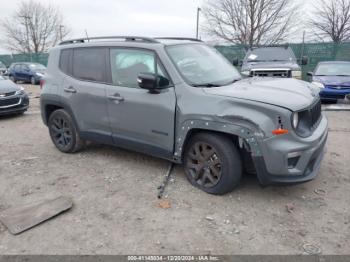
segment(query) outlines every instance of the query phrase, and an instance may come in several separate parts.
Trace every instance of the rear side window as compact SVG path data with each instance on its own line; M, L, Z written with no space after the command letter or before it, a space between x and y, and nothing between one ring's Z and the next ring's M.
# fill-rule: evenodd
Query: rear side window
M106 73L105 66L106 62L105 60L106 48L77 48L79 49L74 49L73 54L73 76L78 79L83 80L98 82L106 82Z
M64 49L66 50L62 50L60 54L60 58L59 67L62 72L66 74L71 75L71 64L70 60L72 51L72 49Z

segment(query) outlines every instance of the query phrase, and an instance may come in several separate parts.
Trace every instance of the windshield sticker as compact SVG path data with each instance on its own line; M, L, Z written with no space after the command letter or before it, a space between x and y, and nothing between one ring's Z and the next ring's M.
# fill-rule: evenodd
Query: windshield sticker
M247 58L250 60L255 60L258 56L254 54L252 54Z

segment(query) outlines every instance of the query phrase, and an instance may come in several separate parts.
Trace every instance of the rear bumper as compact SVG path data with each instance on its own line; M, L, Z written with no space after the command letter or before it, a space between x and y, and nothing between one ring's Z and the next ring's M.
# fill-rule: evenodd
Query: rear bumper
M269 141L265 148L263 156L253 156L253 160L257 173L258 179L262 185L281 184L295 184L309 181L315 178L319 170L324 155L324 151L328 135L328 131L327 120L324 118L318 129L313 136L305 140L304 144L299 141L295 142L290 139L291 137L284 139L282 138L278 141ZM291 155L298 158L292 167L288 160ZM266 153L266 149L271 153Z

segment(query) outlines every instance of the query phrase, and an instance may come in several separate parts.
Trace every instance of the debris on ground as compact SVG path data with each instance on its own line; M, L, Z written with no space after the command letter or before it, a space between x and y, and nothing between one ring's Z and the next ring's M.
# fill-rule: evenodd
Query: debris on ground
M162 183L158 188L159 192L158 190L158 199L161 199L165 190L166 187L170 179L170 178L174 165L173 163L170 163L169 167Z
M214 218L210 216L206 216L205 219L209 221L214 221Z
M322 189L315 189L314 192L315 193L319 195L325 195L326 193L326 191Z
M160 200L158 203L158 207L162 208L163 209L167 209L171 208L171 204L169 200Z
M322 251L321 248L315 245L307 243L305 243L302 247L305 252L306 253L310 255L316 255L321 254Z
M289 203L286 205L286 209L289 213L293 213L293 212L295 209L295 204L293 203Z
M65 197L59 197L57 198L38 202L21 206L10 208L5 210L0 213L0 221L7 227L11 234L15 235L23 232L33 227L38 225L47 220L71 208L73 204L72 199Z

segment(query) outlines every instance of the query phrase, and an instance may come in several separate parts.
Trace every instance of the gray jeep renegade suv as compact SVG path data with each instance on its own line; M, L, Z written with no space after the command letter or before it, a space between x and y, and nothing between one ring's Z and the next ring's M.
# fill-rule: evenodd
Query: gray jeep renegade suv
M80 150L86 140L95 141L141 152L169 160L175 163L183 163L187 178L195 186L209 193L222 194L232 191L239 183L243 171L256 173L261 185L297 183L308 181L315 177L319 169L327 137L327 121L321 110L318 88L308 83L294 79L252 78L242 80L241 76L233 66L214 49L197 40L179 38L109 37L65 41L51 49L41 97L41 109L43 121L48 127L52 141L61 152L70 153Z

